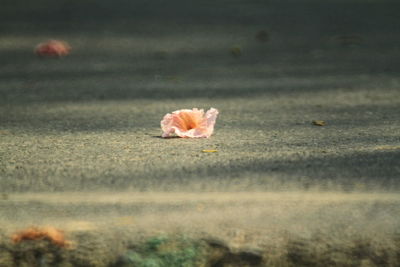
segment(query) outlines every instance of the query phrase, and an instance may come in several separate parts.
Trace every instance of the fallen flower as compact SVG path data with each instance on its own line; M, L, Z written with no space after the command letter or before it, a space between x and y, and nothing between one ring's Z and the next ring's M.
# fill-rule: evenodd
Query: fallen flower
M49 41L38 44L35 48L34 52L39 56L58 57L62 57L68 55L71 49L71 47L66 42L57 40L49 40Z
M64 232L53 227L45 227L41 228L35 227L30 227L26 229L25 229L14 234L13 234L11 238L14 243L20 243L21 241L28 240L47 240L60 247L66 247L69 245L69 241L65 240Z
M163 131L162 137L169 137L174 133L180 137L199 138L207 138L211 136L213 132L216 119L219 112L214 108L210 108L204 115L204 110L202 109L193 108L192 110L186 109L179 110L166 114L161 122L161 127Z

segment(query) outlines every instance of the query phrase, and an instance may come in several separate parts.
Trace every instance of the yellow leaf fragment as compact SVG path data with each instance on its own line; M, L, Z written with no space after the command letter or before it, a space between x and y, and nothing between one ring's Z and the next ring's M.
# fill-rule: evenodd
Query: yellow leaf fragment
M396 146L386 145L382 145L384 146L376 146L375 149L378 150L395 150L400 149L400 145Z
M312 123L313 125L320 126L325 126L326 124L326 122L322 120L313 120Z
M202 150L202 152L207 153L211 153L218 152L218 150L208 149L204 149L206 150Z

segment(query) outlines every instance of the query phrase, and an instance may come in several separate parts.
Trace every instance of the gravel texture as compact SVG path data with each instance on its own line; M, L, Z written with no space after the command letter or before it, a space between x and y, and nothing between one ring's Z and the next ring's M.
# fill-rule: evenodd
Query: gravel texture
M182 1L116 1L57 1L42 0L39 4L5 2L0 11L0 227L10 231L18 226L52 223L68 229L104 229L111 218L143 215L139 228L164 228L149 221L169 218L174 224L187 213L186 224L216 234L227 225L250 232L272 233L273 225L280 224L277 240L286 231L310 237L324 224L325 233L337 232L341 236L360 236L376 233L376 241L398 233L400 174L400 35L399 3L388 1L207 1L196 2ZM161 138L160 120L166 114L179 108L218 108L219 113L213 137L207 139ZM51 38L67 41L72 47L71 53L63 58L39 58L32 52L35 45ZM210 196L210 192L238 193L239 208L231 198L225 206L216 201L202 199ZM358 231L340 231L354 214ZM273 195L273 199L245 200L254 194ZM193 195L178 205L173 200L186 192ZM143 202L133 200L137 194L145 194ZM343 199L342 205L335 202L335 196ZM265 230L259 228L262 221L267 221ZM359 195L363 196L355 203L350 199ZM197 214L203 210L211 212L207 216ZM118 196L125 198L128 203L121 204ZM290 228L297 221L301 228ZM111 196L115 201L100 201ZM315 197L304 205L310 194ZM200 223L199 216L209 219ZM325 193L331 197L324 203ZM293 193L297 199L287 199ZM317 126L314 121L324 121Z

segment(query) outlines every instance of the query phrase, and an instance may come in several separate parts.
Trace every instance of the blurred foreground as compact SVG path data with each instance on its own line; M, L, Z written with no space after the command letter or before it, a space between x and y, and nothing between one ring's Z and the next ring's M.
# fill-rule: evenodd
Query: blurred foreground
M149 262L155 262L153 266L326 266L352 266L396 266L398 262L400 241L399 234L400 198L398 194L325 193L284 192L280 193L105 193L14 194L0 202L3 215L0 222L6 228L0 241L0 263L22 263L28 261L46 262L52 266L111 266L148 266ZM30 225L50 225L66 231L67 247L60 247L45 240L29 240L16 243L11 242L11 234Z

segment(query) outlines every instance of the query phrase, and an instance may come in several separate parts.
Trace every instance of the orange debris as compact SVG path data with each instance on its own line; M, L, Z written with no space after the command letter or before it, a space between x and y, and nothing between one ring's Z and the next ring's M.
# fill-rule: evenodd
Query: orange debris
M69 245L69 241L65 240L64 232L53 227L44 227L40 228L36 227L30 227L28 228L20 231L13 234L11 238L14 243L19 243L26 240L47 240L60 247L66 247Z

